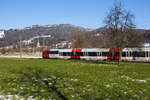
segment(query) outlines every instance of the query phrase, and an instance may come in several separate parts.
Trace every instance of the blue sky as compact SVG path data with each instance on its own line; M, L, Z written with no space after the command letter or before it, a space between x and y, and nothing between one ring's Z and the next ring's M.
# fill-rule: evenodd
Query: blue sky
M103 26L104 24L104 18L108 12L109 10L113 5L115 1L116 0L0 0L0 29L8 29L12 28L14 29L18 28L22 28L38 24L38 25L57 24L71 24L81 26L87 28L95 29ZM123 0L124 5L124 9L125 8L135 15L135 23L137 26L137 28L144 29L150 29L150 0Z

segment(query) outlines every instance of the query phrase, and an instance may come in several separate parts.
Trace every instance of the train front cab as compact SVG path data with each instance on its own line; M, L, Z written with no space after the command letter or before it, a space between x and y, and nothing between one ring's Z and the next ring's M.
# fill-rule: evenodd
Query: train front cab
M59 58L59 50L57 49L46 49L44 50L43 51L43 55L42 53L43 58L47 59L52 58L56 58L54 59Z
M42 53L42 57L45 59L48 59L49 57L49 53L50 49L44 49Z

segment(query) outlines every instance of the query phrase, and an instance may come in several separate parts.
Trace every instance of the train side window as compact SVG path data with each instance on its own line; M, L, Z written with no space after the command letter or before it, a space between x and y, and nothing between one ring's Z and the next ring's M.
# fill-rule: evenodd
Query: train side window
M132 57L132 52L130 50L130 55L128 56Z
M102 56L105 56L105 54L106 53L102 52Z
M71 56L71 52L62 52L62 56Z
M83 52L75 52L75 56L83 56Z
M88 56L97 56L97 52L88 52Z
M114 55L115 56L119 56L119 52L115 52Z
M80 52L80 56L84 56L83 52Z
M92 52L93 56L98 56L98 52Z
M83 56L86 56L86 52L83 52Z
M146 52L139 52L139 57L146 57Z
M55 50L55 54L58 54L60 52L56 51Z
M70 52L66 52L66 56L70 56Z
M83 52L80 52L80 56L84 56Z
M47 51L43 51L43 54L47 54Z
M146 52L136 52L136 51L132 53L133 57L146 57Z
M51 54L51 52L49 51L44 51L43 54Z
M58 51L48 51L49 54L58 54Z
M63 52L62 55L65 56L67 55L66 52Z
M108 52L102 52L102 56L110 56L110 53Z
M107 56L106 53L107 52L102 52L102 56Z
M148 57L148 51L146 51L146 57Z
M135 51L133 52L132 53L133 57L138 57L138 53Z
M75 56L75 52L69 52L68 56Z
M126 52L122 52L122 57L126 57L126 55L127 57Z
M43 54L58 54L60 52L56 51L44 51Z

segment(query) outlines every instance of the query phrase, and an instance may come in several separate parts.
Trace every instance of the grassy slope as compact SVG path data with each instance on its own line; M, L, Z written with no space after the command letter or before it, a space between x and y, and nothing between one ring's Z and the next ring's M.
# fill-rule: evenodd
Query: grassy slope
M118 98L123 99L143 99L147 100L150 99L150 64L132 64L126 63L121 67L117 67L116 65L108 63L109 64L98 64L76 61L53 60L29 60L25 59L21 60L17 59L0 59L0 89L1 94L6 95L18 95L24 98L28 98L32 96L32 98L38 98L38 99L42 98L69 99L86 99L84 100L91 99L114 99Z

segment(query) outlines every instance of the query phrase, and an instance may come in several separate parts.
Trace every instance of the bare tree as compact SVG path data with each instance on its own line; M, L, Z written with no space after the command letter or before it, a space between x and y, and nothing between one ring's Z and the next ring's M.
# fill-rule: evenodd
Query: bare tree
M150 42L150 30L147 30L144 34L145 39L146 37L146 42Z
M138 35L137 32L133 29L135 29L135 25L133 21L134 19L134 15L124 9L123 8L121 4L122 3L116 3L112 9L110 11L105 20L106 27L108 31L107 32L107 36L106 36L108 43L107 41L107 46L113 48L118 48L119 50L119 58L118 65L120 65L120 63L122 55L123 48L130 47L135 47L139 46L138 47L142 45L143 41L142 42L142 37L139 33Z
M94 35L92 33L89 39L90 44L91 42L91 47L93 48L97 48L104 47L104 35L102 34L98 34Z
M72 31L72 32L69 37L69 40L72 44L72 48L87 48L91 47L90 38L90 34L86 33L88 32L78 31Z

